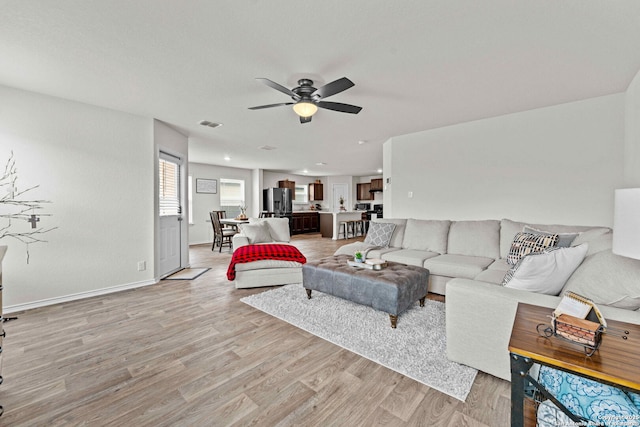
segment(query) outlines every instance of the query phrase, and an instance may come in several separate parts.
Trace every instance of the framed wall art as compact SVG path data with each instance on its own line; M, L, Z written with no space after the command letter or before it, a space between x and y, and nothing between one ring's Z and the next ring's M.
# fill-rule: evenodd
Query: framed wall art
M200 193L217 194L217 179L196 179L196 193Z

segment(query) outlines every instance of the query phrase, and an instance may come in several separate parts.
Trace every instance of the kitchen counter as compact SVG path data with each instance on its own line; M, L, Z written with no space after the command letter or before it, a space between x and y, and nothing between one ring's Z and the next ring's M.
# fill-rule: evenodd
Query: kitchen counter
M341 221L354 220L360 220L362 217L362 213L367 211L357 211L353 210L351 211L341 211L337 212L323 211L319 211L320 217L320 230L323 237L330 237L334 240L337 240L339 232L338 226Z

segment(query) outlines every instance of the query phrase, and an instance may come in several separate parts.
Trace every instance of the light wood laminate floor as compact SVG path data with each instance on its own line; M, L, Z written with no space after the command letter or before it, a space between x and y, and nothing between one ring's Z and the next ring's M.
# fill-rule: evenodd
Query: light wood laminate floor
M226 279L226 268L231 256L225 247L221 253L211 251L210 245L192 246L190 253L191 267L211 267L210 271L191 281L164 281L152 286L17 313L18 319L4 324L7 334L4 344L0 402L6 411L0 418L0 426L60 426L75 425L98 426L270 426L274 425L325 426L508 426L510 414L509 383L480 372L465 403L443 394L248 306L238 299L266 289L236 290ZM310 260L329 255L346 242L321 238L319 234L294 236L293 241Z

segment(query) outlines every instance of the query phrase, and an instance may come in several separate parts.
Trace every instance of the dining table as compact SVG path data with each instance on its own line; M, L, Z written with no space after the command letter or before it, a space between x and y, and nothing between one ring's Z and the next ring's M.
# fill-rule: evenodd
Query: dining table
M247 224L249 223L249 219L242 219L228 218L224 218L219 220L222 225L229 225L237 229L239 225L243 224Z

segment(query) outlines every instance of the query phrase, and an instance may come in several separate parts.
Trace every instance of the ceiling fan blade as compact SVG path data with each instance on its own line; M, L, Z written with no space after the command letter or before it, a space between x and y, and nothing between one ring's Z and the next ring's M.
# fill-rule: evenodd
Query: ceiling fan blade
M341 92L354 86L355 84L347 78L344 77L327 84L318 89L311 94L312 97L317 96L321 98L325 98L336 94Z
M363 108L358 106L348 104L332 102L321 101L316 103L318 107L335 111L354 114L358 114Z
M301 97L289 89L273 81L266 78L256 78L256 80L260 80L265 84L270 87L283 93L297 100Z
M311 116L307 117L302 117L301 115L300 119L300 123L302 124L311 122L312 117Z
M265 105L252 107L249 107L250 110L257 110L262 109L275 107L282 106L292 105L295 103L291 102L287 102L289 103L281 103Z

